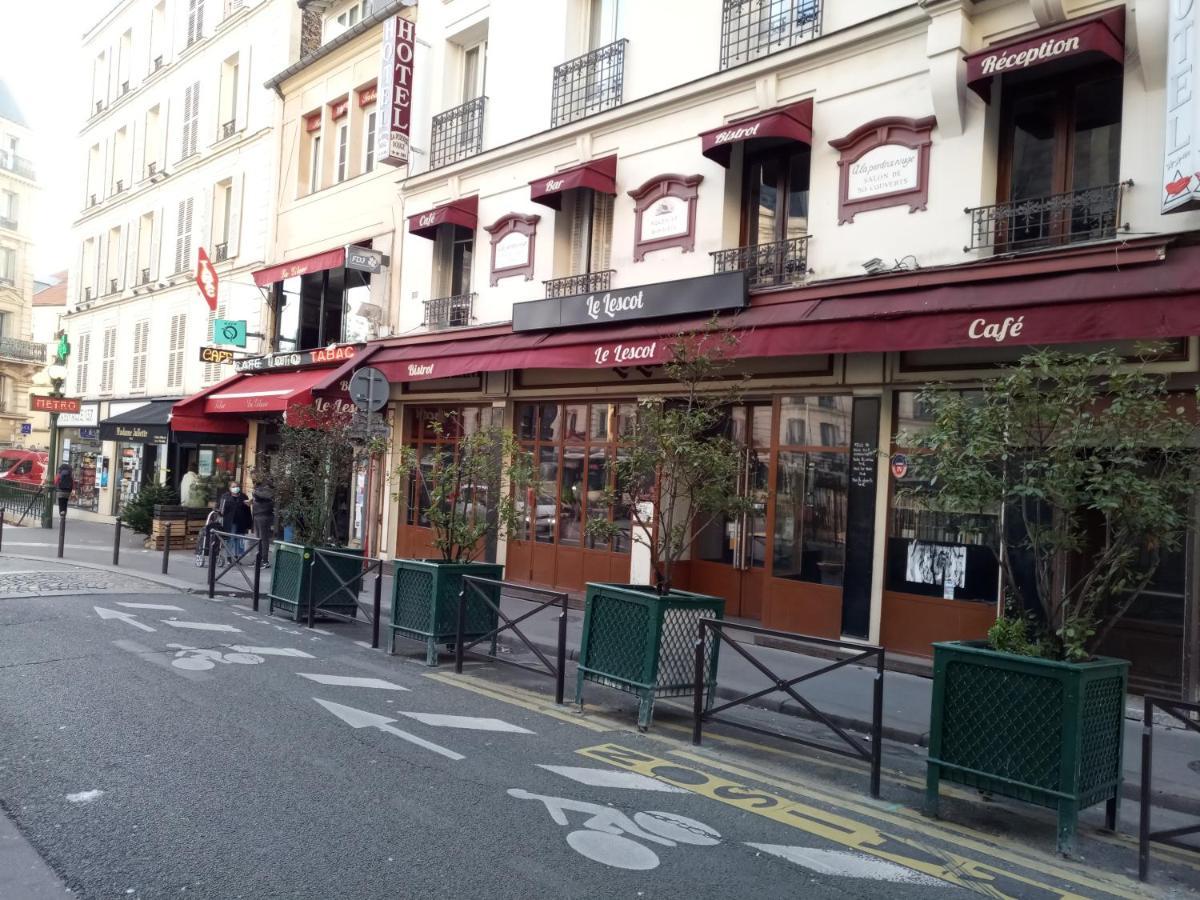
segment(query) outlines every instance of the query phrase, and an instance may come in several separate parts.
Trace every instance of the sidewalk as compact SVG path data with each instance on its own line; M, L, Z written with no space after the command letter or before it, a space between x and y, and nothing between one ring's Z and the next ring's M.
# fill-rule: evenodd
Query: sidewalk
M1154 737L1156 805L1200 814L1200 735L1177 728L1156 727ZM869 733L874 669L850 665L800 685L797 691L840 726ZM932 682L924 676L888 671L885 678L883 730L886 739L916 746L927 746ZM207 589L207 569L194 566L192 550L171 551L167 578L161 575L162 552L144 549L144 537L123 528L119 569L139 573L177 589L199 592ZM72 520L68 514L64 561L111 568L114 525ZM765 676L727 646L720 654L717 695L730 700L767 687ZM58 530L4 525L2 552L8 555L56 558ZM830 661L783 649L747 644L747 650L782 678L794 678L828 665ZM1126 720L1124 755L1126 796L1136 798L1140 784L1141 732L1140 698L1131 697ZM557 638L557 612L549 608L521 623L526 637L548 655L553 655ZM807 712L784 694L774 693L754 702L756 706L778 713L807 717ZM574 609L568 611L567 658L577 660L582 630L583 611ZM528 611L528 605L516 600L505 600L504 611L514 617ZM222 593L238 592L242 581L232 572L218 589ZM501 640L514 653L525 649L511 633ZM567 699L574 698L573 672L568 674ZM385 614L391 587L389 575L384 582ZM261 580L264 595L269 587L269 569Z

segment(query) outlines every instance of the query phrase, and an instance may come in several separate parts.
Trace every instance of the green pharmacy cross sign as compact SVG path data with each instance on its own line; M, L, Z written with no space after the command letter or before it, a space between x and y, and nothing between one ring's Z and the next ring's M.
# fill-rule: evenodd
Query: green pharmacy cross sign
M225 344L243 348L247 347L247 320L240 320L215 319L214 323L212 339L216 344Z

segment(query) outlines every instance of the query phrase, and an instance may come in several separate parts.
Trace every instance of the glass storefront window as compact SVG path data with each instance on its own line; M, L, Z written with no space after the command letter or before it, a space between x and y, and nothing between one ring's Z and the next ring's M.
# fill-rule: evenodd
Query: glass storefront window
M287 279L277 284L275 294L275 349L280 352L291 352L324 347L334 343L364 341L370 336L370 321L357 312L369 299L370 274L342 268L334 268Z

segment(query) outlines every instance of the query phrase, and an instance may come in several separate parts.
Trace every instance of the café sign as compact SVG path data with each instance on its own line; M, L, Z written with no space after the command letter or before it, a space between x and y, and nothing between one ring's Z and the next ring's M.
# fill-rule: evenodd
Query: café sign
M235 371L240 372L256 372L298 368L344 362L353 358L360 348L355 345L344 345L305 351L277 353L234 361Z
M708 313L723 310L744 308L748 299L746 273L739 271L571 296L531 301L515 304L513 310L513 332L535 331L559 328L623 323L636 320Z

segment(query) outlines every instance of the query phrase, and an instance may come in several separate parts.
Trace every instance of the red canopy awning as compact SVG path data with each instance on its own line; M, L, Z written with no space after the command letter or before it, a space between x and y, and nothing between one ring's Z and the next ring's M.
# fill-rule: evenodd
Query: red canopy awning
M473 231L477 228L478 195L473 195L438 206L430 211L408 217L408 229L410 233L431 240L435 239L438 226L444 224L457 225Z
M1053 27L1029 33L991 46L966 56L968 86L986 101L990 100L990 87L995 76L1023 71L1036 66L1067 60L1080 64L1106 58L1122 64L1124 59L1125 7L1117 7L1099 15L1070 21Z
M701 133L702 154L725 167L729 166L733 145L742 141L769 138L781 138L808 145L812 143L813 100L807 99L802 101L730 123Z
M561 195L564 191L579 188L589 188L600 193L615 195L617 191L615 179L616 175L617 159L616 155L610 155L558 173L530 182L531 200L557 210L561 209Z
M257 286L264 287L283 280L305 274L343 266L345 259L345 247L340 247L322 253L255 271L252 275Z

